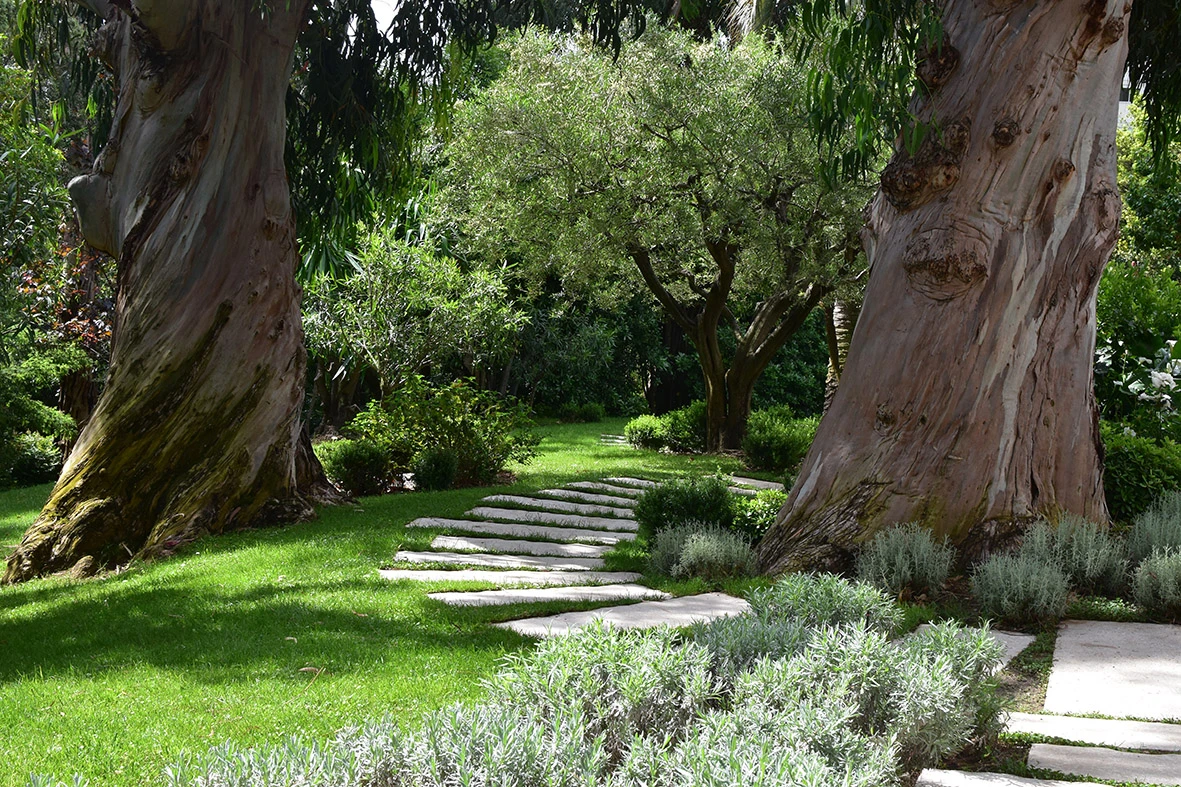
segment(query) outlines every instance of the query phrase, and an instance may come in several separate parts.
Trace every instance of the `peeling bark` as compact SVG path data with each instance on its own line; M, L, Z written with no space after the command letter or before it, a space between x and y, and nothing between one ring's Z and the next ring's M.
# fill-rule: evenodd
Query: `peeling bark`
M295 41L307 0L270 5L264 17L252 0L184 2L157 0L112 8L98 40L118 79L118 103L110 140L90 172L70 185L86 240L116 257L118 266L117 330L107 385L43 511L7 564L6 583L66 569L82 575L124 563L130 558L163 554L201 534L309 516L313 501L331 493L299 423L305 367L298 289L293 277L297 258L284 161L284 105Z
M1003 544L1035 516L1066 510L1105 522L1098 422L1092 379L1097 285L1116 238L1120 204L1115 184L1115 136L1119 90L1126 52L1126 2L1056 3L952 0L945 11L945 29L959 62L929 96L916 97L911 110L953 131L912 158L898 152L884 176L863 237L870 258L871 278L840 387L777 523L759 546L760 565L770 573L817 565L840 566L857 546L885 525L918 520L959 545L969 560Z

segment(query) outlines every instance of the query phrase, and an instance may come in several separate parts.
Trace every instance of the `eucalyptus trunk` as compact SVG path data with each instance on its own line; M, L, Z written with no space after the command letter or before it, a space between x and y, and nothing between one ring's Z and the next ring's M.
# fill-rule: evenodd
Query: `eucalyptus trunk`
M1010 2L950 0L943 19L948 42L920 63L919 76L930 91L911 105L916 116L938 120L942 133L930 135L914 156L900 150L886 168L863 235L872 274L841 383L779 520L759 546L761 565L768 572L847 563L850 552L884 526L918 520L960 546L965 558L979 556L1017 535L1033 517L1067 511L1106 521L1097 415L1092 376L1098 281L1116 238L1120 206L1116 185L1115 134L1130 4L1125 0L1085 3Z
M87 241L117 258L116 332L107 384L44 509L8 562L8 583L67 568L80 576L139 557L165 553L201 534L305 517L328 488L300 426L305 366L298 288L294 280L297 252L284 163L285 101L296 39L307 0L260 5L254 0L140 0L133 5L93 3L108 20L98 36L98 47L116 73L119 97L110 140L90 173L72 181L70 188Z

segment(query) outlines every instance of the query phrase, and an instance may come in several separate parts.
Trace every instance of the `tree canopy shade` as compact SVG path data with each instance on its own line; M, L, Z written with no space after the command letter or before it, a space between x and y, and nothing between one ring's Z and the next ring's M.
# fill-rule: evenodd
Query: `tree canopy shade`
M897 145L869 214L865 237L872 273L840 388L809 452L787 505L759 548L762 566L774 571L805 565L837 565L876 530L897 522L919 520L952 539L969 558L1016 536L1033 517L1065 511L1106 520L1097 414L1092 384L1096 288L1116 238L1120 203L1115 181L1115 136L1120 85L1131 40L1134 77L1152 99L1149 126L1163 143L1177 129L1180 4L1173 2L1094 2L1079 4L977 0L949 0L942 7L943 41L936 75L924 76L908 110L919 121L940 129L916 146ZM890 2L857 4L803 3L843 24L868 25ZM1166 46L1160 32L1174 31Z
M300 37L323 34L308 20L351 31L353 42L370 56L351 59L346 88L372 86L377 99L397 102L436 85L447 51L485 43L499 26L540 16L556 26L585 26L601 41L615 38L632 5L609 0L564 4L482 0L445 0L428 6L402 2L388 31L378 31L368 0L260 2L256 0L90 0L87 4L103 23L94 50L114 72L117 99L110 136L92 171L69 187L88 241L118 261L117 327L106 388L42 513L8 561L5 582L65 569L83 575L141 556L160 555L204 533L306 517L331 492L300 428L305 360L296 282L296 237L284 159L287 99ZM361 129L378 114L305 99L304 105L346 144L361 140L357 156L374 153ZM333 80L315 81L309 74L321 61L311 57L299 63L309 69L307 89L333 92ZM400 82L407 94L383 90L378 78Z
M588 41L529 32L510 46L510 65L500 79L457 114L447 173L449 207L470 244L488 255L518 258L534 268L557 272L573 285L592 291L608 272L630 267L692 340L701 362L709 414L708 449L738 447L758 376L819 301L859 270L857 232L869 187L862 181L829 188L817 183L820 160L803 111L803 73L781 41L751 36L735 47L720 39L697 43L686 34L651 26L638 40L624 44L617 58L592 50ZM719 329L733 332L737 348L728 358L721 348Z

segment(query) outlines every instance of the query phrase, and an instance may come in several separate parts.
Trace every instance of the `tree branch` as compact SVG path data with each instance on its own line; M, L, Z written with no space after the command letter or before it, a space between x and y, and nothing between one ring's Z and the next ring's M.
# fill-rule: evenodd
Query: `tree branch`
M681 303L664 286L657 276L652 264L649 250L638 246L628 246L627 251L639 270L646 284L657 299L677 324L692 336L695 332L695 322Z

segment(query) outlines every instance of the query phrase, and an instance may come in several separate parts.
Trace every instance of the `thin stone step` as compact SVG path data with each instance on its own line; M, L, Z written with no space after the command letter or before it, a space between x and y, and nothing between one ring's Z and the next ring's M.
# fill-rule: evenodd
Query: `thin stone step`
M679 627L723 617L743 614L751 608L746 601L723 593L708 593L660 601L642 602L638 604L524 619L494 624L526 636L543 637L567 635L597 620L622 628L648 628L664 625Z
M580 481L567 484L567 488L571 489L595 492L603 492L611 495L622 496L637 498L643 494L645 490L632 487L620 486L601 482L589 481Z
M443 564L465 566L495 568L521 568L537 570L586 571L604 568L604 561L599 558L580 558L545 556L477 553L429 552L398 551L393 559L397 562L423 564Z
M919 776L914 787L1086 787L1105 787L1098 783L1054 780L1043 780L996 773L975 773L933 769L925 769Z
M754 497L758 495L759 490L737 486L728 486L727 488L731 493L747 497Z
M602 480L607 483L625 487L637 487L646 490L654 488L661 485L659 483L649 480L630 477L609 477Z
M539 538L557 542L584 542L613 545L623 541L635 540L635 532L598 530L579 528L567 528L525 523L509 523L423 517L412 521L405 527L412 528L451 529L463 532L520 538Z
M1007 731L1056 738L1088 745L1162 752L1181 752L1181 724L1088 718L1022 713L1009 713Z
M555 556L597 558L610 551L611 547L571 543L561 543L521 540L469 537L445 536L439 535L431 543L432 549L447 551L464 551L518 555L550 555Z
M1045 712L1058 714L1099 715L1117 718L1136 718L1156 720L1181 719L1181 660L1176 655L1181 652L1181 626L1157 624L1090 621L1065 621L1059 629L1044 706Z
M1048 769L1068 774L1122 782L1141 782L1158 785L1181 785L1181 754L1150 754L1123 752L1108 748L1043 744L1034 744L1029 751L1028 762L1030 767Z
M731 480L734 485L739 486L753 487L762 490L771 490L784 491L784 485L780 483L745 477L733 476Z
M569 513L582 515L624 518L630 518L634 512L629 508L587 504L514 495L494 495L483 498L481 502L492 504L498 507L504 506L511 507L515 506L564 513Z
M485 606L554 601L566 601L573 602L642 599L660 599L669 598L668 594L633 583L582 587L576 586L530 589L496 590L464 592L444 592L428 593L429 597L454 606Z
M502 571L483 569L438 570L434 569L381 569L378 574L384 579L392 581L439 582L481 582L497 585L501 587L522 586L579 586L595 584L603 585L635 582L642 575L633 572L561 571L542 571L514 570Z
M500 521L540 523L585 529L636 532L638 525L634 519L598 517L514 509L505 509L486 506L479 506L467 512L468 516Z
M541 495L578 502L592 503L606 505L614 507L632 508L636 506L637 501L632 498L607 495L602 495L566 489L542 489L534 494Z

